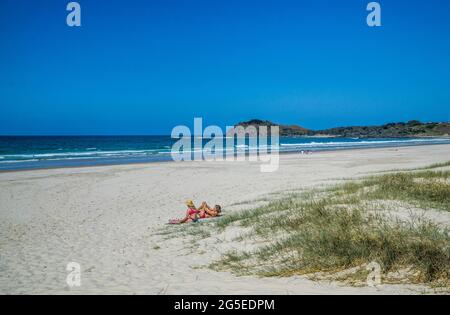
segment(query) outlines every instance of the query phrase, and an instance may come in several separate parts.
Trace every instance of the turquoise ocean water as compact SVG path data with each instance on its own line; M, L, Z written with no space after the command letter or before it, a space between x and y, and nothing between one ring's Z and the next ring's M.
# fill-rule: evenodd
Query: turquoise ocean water
M0 170L13 170L57 167L136 163L145 162L168 161L172 160L170 152L173 144L178 140L167 136L52 136L18 137L2 136L0 140ZM440 144L450 144L450 138L394 138L372 139L344 138L317 138L281 137L279 143L279 152L290 152L334 150L357 148L389 147ZM247 138L244 144L235 142L232 149L237 153L241 152L255 152L257 147L250 145ZM204 140L205 144L210 140Z

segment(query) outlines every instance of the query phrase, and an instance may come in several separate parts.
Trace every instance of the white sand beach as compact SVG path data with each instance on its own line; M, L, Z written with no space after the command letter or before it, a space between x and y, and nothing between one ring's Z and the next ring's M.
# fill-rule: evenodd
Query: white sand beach
M322 152L309 155L288 154L280 156L280 169L273 173L260 173L259 163L241 162L173 162L77 168L67 168L0 173L0 294L271 294L406 294L423 292L424 287L413 285L382 285L376 288L346 286L338 283L314 282L303 277L273 278L239 277L227 272L217 272L204 267L220 256L225 247L227 235L217 236L217 246L209 244L200 251L193 252L189 249L190 239L169 239L158 233L172 227L166 224L169 219L184 216L184 201L191 198L198 204L202 201L223 206L224 214L251 207L251 200L270 199L273 193L292 191L331 184L346 178L355 178L389 170L415 168L450 160L450 145L423 146ZM68 262L78 262L82 268L80 287L69 288L66 283ZM449 222L449 213L442 213L439 217Z

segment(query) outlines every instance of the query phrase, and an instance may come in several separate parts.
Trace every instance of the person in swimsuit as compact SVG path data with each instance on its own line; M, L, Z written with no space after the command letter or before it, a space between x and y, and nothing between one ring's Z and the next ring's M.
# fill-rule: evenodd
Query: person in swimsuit
M170 220L169 223L172 224L179 224L191 222L197 222L200 217L200 210L197 209L194 204L192 200L187 200L185 204L186 204L187 208L185 217L182 219L178 219Z
M200 207L197 209L201 212L199 214L201 219L206 218L208 218L220 216L221 212L221 206L219 205L215 205L214 208L209 207L207 203L204 201Z
M206 202L203 202L201 206L197 209L194 204L192 200L187 200L186 203L187 209L185 217L182 219L169 220L169 224L179 224L192 222L196 222L200 219L215 217L219 216L221 213L221 206L217 205L213 208L209 207Z

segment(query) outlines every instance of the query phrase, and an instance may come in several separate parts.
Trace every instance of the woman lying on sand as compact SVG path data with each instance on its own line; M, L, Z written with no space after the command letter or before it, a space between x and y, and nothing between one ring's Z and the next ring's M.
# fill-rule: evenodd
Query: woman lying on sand
M219 205L215 205L214 208L209 207L205 201L204 201L200 207L199 209L200 211L200 218L208 218L220 216L221 212L221 206Z
M221 205L215 205L214 208L209 207L206 202L203 202L201 206L197 209L194 204L192 200L188 200L186 203L187 209L185 218L181 219L176 219L168 221L171 224L179 224L191 222L196 222L200 219L215 217L219 216L221 213Z

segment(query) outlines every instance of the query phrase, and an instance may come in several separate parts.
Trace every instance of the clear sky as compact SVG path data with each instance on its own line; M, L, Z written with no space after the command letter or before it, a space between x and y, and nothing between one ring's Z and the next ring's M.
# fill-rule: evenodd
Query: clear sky
M253 118L267 119L281 123L294 123L314 129L345 125L364 125L416 119L427 121L448 121L450 114L450 0L399 0L379 1L382 7L382 28L369 28L366 23L368 0L275 0L271 1L259 0L79 0L82 9L81 28L71 28L66 25L67 0L0 0L0 134L168 134L175 125L184 124L192 125L194 117L203 117L205 124L227 125Z

